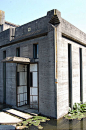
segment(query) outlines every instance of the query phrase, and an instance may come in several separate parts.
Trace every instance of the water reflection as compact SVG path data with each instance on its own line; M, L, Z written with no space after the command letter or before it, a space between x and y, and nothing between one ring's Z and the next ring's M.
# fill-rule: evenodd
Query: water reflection
M76 120L78 119L74 120L76 119L72 120L68 120L64 118L63 118L59 120L52 119L46 123L41 123L42 127L43 125L43 130L86 130L86 118L85 118L81 120Z
M49 119L51 120L44 123L41 123L42 127L43 125L43 130L86 130L86 118L81 119L83 120L79 120L75 119L77 120L73 119L75 120L70 120L63 118L62 118L58 120L54 119ZM0 111L4 108L9 107L9 106L4 104L0 104ZM29 130L38 130L38 128L36 127L32 126L27 129Z

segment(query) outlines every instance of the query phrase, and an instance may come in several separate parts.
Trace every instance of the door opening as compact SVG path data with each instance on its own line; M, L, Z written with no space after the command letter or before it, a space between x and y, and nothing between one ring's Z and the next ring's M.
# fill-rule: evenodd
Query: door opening
M73 108L72 107L72 51L71 44L68 44L68 73L69 87L69 107Z
M38 109L38 71L37 64L30 64L30 79L29 77L30 83L30 108Z
M82 66L82 48L79 48L79 55L80 61L79 59L80 63L80 100L83 104L83 73L82 69L83 71Z
M17 64L17 106L20 106L28 104L29 106L29 108L38 109L38 65L36 64L30 64L26 65L22 64Z
M17 64L17 106L20 106L28 104L27 103L27 65Z

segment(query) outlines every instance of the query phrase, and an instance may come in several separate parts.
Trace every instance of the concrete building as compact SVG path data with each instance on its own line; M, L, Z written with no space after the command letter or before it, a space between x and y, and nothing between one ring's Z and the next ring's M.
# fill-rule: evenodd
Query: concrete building
M0 32L1 32L10 28L10 27L14 28L19 26L17 25L16 25L7 21L5 21L5 12L1 10L0 11Z
M44 115L53 117L58 119L64 115L68 112L69 107L72 107L75 102L86 102L86 34L84 33L61 17L61 13L56 9L48 11L46 16L43 17L23 25L18 27L14 25L8 27L10 28L0 33L0 102L16 106L20 106L28 104L30 108L38 109L39 113ZM2 22L3 27L6 23Z

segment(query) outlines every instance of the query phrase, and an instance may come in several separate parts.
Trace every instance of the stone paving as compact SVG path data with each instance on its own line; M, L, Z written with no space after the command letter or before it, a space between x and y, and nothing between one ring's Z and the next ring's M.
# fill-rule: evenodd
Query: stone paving
M22 122L22 120L8 114L3 112L0 112L0 124L15 124L21 122Z
M28 114L24 113L14 109L7 108L2 110L5 111L14 115L15 115L24 119L28 119L32 118L32 116Z

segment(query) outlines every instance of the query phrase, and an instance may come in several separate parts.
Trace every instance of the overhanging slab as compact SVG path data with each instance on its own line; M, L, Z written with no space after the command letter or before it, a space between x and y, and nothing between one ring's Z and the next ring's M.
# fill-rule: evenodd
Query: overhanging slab
M13 63L18 63L29 64L30 63L30 59L28 58L21 57L17 57L13 56L15 57L6 57L6 58L2 60L2 62Z

